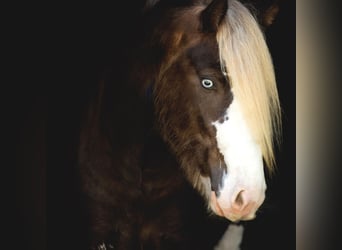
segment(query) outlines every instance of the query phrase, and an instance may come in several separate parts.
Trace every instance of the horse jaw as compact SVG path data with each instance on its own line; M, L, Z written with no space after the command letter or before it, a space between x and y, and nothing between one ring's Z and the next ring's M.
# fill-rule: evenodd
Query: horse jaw
M257 210L264 201L266 186L264 175L262 156L260 147L255 141L246 123L238 101L235 98L228 108L226 113L229 118L222 121L218 121L212 122L216 129L216 138L218 147L221 153L224 157L225 162L227 166L227 172L223 174L221 186L219 192L212 192L211 195L209 205L216 214L223 216L232 221L247 220L253 219Z

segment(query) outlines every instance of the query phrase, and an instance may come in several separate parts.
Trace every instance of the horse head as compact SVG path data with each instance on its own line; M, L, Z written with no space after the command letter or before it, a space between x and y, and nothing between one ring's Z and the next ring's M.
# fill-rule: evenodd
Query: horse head
M147 87L152 89L155 114L155 124L161 136L177 159L187 178L206 200L210 209L215 213L232 221L253 219L265 198L266 183L264 173L264 164L271 172L274 162L273 144L279 133L280 123L280 111L272 61L262 31L253 15L244 5L235 0L214 0L209 3L185 1L177 6L171 1L151 1L148 11L155 18L150 20L154 28L149 37L146 47L154 51L150 55L155 61L154 69L156 73L151 84Z

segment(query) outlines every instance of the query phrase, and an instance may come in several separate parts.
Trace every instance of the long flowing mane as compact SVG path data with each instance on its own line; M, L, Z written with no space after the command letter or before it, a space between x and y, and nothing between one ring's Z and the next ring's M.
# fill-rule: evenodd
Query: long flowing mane
M234 0L230 0L227 15L220 26L217 34L217 38L219 49L220 60L223 70L227 69L227 74L230 81L234 96L240 103L255 140L260 144L263 156L269 170L273 170L275 161L273 148L274 140L279 143L281 131L281 113L272 60L263 34L258 24L250 11L239 2Z

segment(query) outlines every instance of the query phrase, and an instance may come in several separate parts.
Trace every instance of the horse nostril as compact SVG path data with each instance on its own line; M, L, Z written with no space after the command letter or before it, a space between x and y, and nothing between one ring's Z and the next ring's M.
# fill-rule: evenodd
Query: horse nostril
M244 190L243 190L239 192L236 197L234 201L234 205L237 209L242 210L243 210L243 209L247 203L247 200L246 199Z

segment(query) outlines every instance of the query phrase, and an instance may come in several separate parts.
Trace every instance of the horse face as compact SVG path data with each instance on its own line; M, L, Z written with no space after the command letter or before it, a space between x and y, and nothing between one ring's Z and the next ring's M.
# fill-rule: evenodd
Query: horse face
M200 34L195 31L191 32L192 39L185 35L178 41L187 41L186 45L179 43L179 47L182 51L171 50L175 55L164 71L155 87L155 107L158 124L162 136L176 156L188 179L193 185L207 200L212 211L233 221L253 219L257 210L264 200L266 187L263 166L262 153L259 145L253 137L242 111L240 103L234 96L234 89L231 89L227 72L223 72L220 63L218 47L214 31L218 21L214 17L210 26L203 26L208 31ZM222 1L213 1L211 5L202 11L197 18L199 20L212 17L210 11L219 16L216 7L222 8ZM196 28L202 25L198 24Z
M217 214L234 221L241 219L245 220L254 218L256 210L264 200L265 183L263 171L262 157L260 149L253 140L242 113L239 104L234 98L234 93L225 75L221 70L219 62L217 46L215 39L206 38L199 43L186 50L185 54L180 56L166 72L156 90L156 109L161 132L180 162L189 180L207 199L212 210Z

